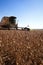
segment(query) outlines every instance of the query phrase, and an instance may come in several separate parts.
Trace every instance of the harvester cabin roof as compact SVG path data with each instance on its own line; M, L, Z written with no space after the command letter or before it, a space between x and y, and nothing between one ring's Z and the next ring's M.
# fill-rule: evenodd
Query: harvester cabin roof
M11 16L8 18L15 19L17 18L15 16Z

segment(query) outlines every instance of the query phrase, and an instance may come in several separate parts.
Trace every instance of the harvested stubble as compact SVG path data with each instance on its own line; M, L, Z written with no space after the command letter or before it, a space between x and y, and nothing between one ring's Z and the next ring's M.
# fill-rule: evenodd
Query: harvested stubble
M26 31L12 30L0 30L0 65L43 65L43 30L30 31Z

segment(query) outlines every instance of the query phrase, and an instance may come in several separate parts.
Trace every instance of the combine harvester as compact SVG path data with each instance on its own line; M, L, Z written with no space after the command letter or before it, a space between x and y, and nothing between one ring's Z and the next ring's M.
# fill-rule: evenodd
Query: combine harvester
M12 29L16 30L14 29L19 30L27 30L27 31L31 29L27 27L18 27L18 24L16 22L16 17L14 16L9 16L11 17L4 16L1 21L0 24L0 30L7 30L5 29L9 30Z

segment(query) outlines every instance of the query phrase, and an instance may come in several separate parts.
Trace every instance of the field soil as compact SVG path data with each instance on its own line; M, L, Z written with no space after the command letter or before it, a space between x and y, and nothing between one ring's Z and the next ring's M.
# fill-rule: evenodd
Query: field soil
M0 30L0 65L43 65L43 30L33 30L27 31L13 30Z

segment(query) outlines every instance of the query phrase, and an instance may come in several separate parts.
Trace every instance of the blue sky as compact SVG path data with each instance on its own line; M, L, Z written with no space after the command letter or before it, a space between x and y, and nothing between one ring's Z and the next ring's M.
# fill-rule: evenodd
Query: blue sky
M31 27L29 28L39 29L43 29L43 0L0 0L0 21L2 17L5 16L16 16L17 17L18 25L19 26L23 26L24 27L28 25Z

